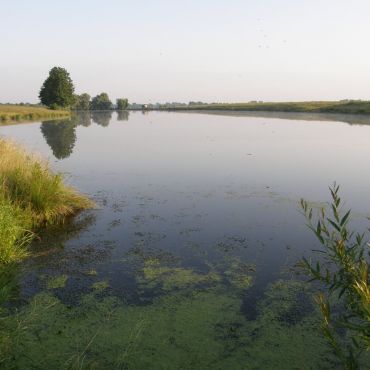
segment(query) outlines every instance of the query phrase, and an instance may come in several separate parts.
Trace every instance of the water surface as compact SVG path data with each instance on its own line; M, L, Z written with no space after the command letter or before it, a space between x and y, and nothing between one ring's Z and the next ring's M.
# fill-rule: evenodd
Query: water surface
M370 175L366 169L370 152L370 129L365 118L334 115L255 114L136 112L79 114L71 120L28 123L0 128L0 134L12 138L48 158L54 170L63 172L68 182L95 200L99 208L84 213L66 225L40 234L40 240L32 245L37 255L24 263L18 276L18 290L8 307L28 329L20 333L19 349L13 361L20 368L41 368L204 369L262 369L331 368L335 365L316 329L319 319L311 300L310 288L296 276L294 265L302 255L309 255L317 245L299 211L298 202L302 196L318 208L328 200L328 186L337 181L342 187L342 197L354 214L352 225L361 230L368 227Z

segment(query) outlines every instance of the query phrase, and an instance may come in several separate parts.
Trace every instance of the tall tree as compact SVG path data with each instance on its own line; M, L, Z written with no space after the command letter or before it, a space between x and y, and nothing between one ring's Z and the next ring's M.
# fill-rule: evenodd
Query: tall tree
M103 92L103 93L100 94L94 97L91 102L91 109L94 110L111 110L113 105L109 98L108 94Z
M128 100L129 99L119 98L116 100L117 110L123 110L127 109L128 105Z
M89 110L90 108L90 95L86 93L84 93L80 95L75 95L75 103L73 107L73 109L78 110Z
M69 107L74 103L74 87L73 82L68 72L63 68L59 67L55 67L50 70L49 75L43 84L40 90L39 96L41 103L51 108L55 108L62 107L62 108Z

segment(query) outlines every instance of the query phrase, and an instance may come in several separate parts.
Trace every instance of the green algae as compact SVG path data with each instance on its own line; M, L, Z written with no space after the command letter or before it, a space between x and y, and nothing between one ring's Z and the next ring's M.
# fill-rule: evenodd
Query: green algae
M320 337L316 328L320 319L315 311L306 311L300 318L289 323L280 320L281 314L294 309L304 299L310 300L310 293L301 282L281 281L269 287L260 304L256 320L248 321L241 311L242 298L236 292L221 284L201 290L172 292L157 298L149 305L129 305L112 296L101 298L94 294L85 295L77 306L69 307L53 296L52 292L35 295L30 304L1 322L8 336L0 343L1 349L8 354L1 357L0 363L4 369L149 369L267 369L318 369L335 368L335 364L329 361L326 344Z
M242 262L239 258L233 257L235 258L228 258L224 267L224 271L223 273L228 283L238 289L243 290L247 289L251 286L253 282L253 278L249 274L255 271L255 266L251 264Z
M47 284L47 288L50 289L54 289L61 288L65 287L68 277L68 276L64 274L52 278L48 280Z
M108 281L103 280L103 281L96 282L92 284L92 288L97 292L101 292L109 288L109 284Z
M160 286L162 290L167 292L173 290L183 289L195 286L213 285L221 280L220 275L212 271L206 274L197 273L190 268L174 267L163 266L158 259L152 258L154 259L149 259L144 262L143 273L141 277L139 277L139 281L142 286L146 288L152 288Z
M97 276L98 273L97 272L95 269L90 269L86 274L90 276Z

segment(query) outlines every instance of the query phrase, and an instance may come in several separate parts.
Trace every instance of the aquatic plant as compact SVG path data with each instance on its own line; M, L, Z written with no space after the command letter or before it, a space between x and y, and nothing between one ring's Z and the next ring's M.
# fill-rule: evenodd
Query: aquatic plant
M68 279L68 276L64 274L51 278L47 283L47 287L48 289L52 289L63 288L65 285Z
M330 189L332 199L330 216L323 207L315 220L313 212L306 201L301 200L301 206L308 222L309 228L313 231L323 248L316 252L321 252L321 258L315 262L304 258L299 265L310 276L312 281L317 281L323 284L324 291L317 295L316 300L320 308L323 319L322 328L324 334L336 356L341 360L344 369L359 369L362 352L370 350L370 300L369 277L369 244L364 241L364 234L355 233L348 228L351 213L350 209L344 212L341 208L341 199L339 195L339 187L335 184Z
M142 276L139 277L138 280L142 288L151 289L158 287L164 291L169 292L175 290L200 287L204 288L213 285L221 280L220 275L213 271L206 274L201 274L196 272L189 268L164 266L158 258L149 258L144 263Z
M75 306L65 305L50 292L38 294L26 305L0 322L3 335L3 348L0 340L0 367L6 369L117 369L201 369L224 370L262 369L266 370L281 369L291 370L308 368L307 363L314 369L334 369L336 364L331 361L325 341L317 336L317 326L321 319L315 310L295 311L302 301L310 300L310 288L304 282L280 281L269 286L264 297L260 303L256 320L248 321L241 310L242 298L231 289L222 285L192 292L185 288L158 297L149 304L128 304L113 296L103 296L97 292L85 295ZM288 314L289 320L281 320Z

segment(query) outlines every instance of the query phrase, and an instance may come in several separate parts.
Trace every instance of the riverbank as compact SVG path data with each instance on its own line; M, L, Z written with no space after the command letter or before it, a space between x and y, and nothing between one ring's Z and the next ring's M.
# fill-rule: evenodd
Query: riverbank
M66 110L53 110L39 106L21 105L4 104L0 104L0 125L10 123L21 121L37 120L42 119L49 119L66 117L70 117L70 111Z
M0 268L19 261L28 254L27 247L35 236L34 231L46 226L64 222L66 218L75 214L81 210L92 207L93 203L74 189L65 185L60 174L53 173L46 162L8 140L0 139Z
M324 113L358 114L370 114L370 101L315 101L311 102L261 102L239 103L211 104L193 105L177 107L163 108L163 110L178 111L197 111L201 110L218 111L254 111L277 112Z

